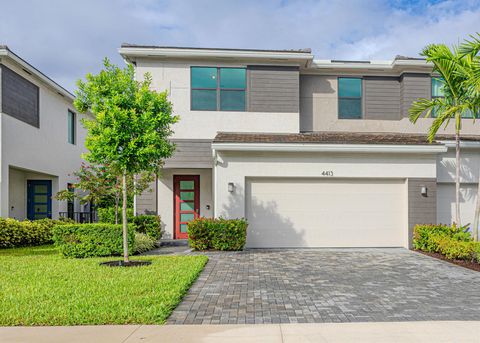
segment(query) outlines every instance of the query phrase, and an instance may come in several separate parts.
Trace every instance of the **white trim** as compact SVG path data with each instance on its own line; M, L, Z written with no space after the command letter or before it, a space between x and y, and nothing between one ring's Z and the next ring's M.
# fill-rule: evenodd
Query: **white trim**
M443 145L399 145L365 144L312 144L270 143L212 143L212 149L219 151L266 151L289 152L342 152L365 153L442 153L447 152L447 147Z
M312 60L314 56L310 53L296 52L250 51L229 50L213 49L189 49L167 48L126 47L122 47L117 50L124 57L159 57L194 58L231 58L264 59L289 60L299 61L303 62Z
M9 59L18 65L22 68L26 70L52 89L68 99L72 102L75 100L75 96L41 72L32 66L14 53L9 50L5 48L0 48L0 57L4 57Z

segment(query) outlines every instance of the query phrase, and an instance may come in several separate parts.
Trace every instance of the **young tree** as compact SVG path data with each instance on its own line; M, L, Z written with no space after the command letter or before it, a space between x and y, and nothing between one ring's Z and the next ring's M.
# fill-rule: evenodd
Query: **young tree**
M118 224L118 210L122 189L122 175L112 173L107 166L101 165L90 165L82 163L80 170L72 174L78 179L76 183L72 184L72 188L78 191L74 192L69 189L65 189L58 192L54 197L58 200L71 200L78 199L82 204L90 202L94 204L98 207L115 207L115 223ZM141 173L135 177L135 181L131 176L127 180L127 191L129 202L135 194L140 194L148 188L150 182L155 179L155 175L150 173Z
M456 187L455 220L456 224L461 225L459 199L460 201L460 137L462 117L468 116L475 112L475 103L470 94L467 90L465 82L467 78L465 71L471 69L472 62L470 56L463 56L455 46L452 50L444 44L434 44L426 46L420 55L427 57L426 61L433 63L433 73L440 75L439 79L443 84L444 97L429 99L420 99L414 102L409 111L410 119L414 124L421 116L430 117L435 117L429 130L428 137L430 141L433 141L439 129L443 126L447 127L452 119L455 125L456 159Z
M472 60L471 68L463 71L466 76L465 84L470 93L471 98L476 102L477 108L474 112L474 119L479 117L480 111L480 35L478 32L476 35L472 35L470 40L465 40L460 46L460 53L465 56L469 56ZM476 242L479 238L480 204L480 169L479 171L479 177L477 191L477 198L473 226L473 236Z
M168 101L166 92L159 93L150 89L151 79L150 74L145 74L144 81L135 81L133 65L129 65L123 70L104 59L104 69L97 75L87 74L86 81L78 80L78 90L76 94L75 107L81 112L91 111L96 119L83 121L88 131L85 144L89 152L84 156L90 163L105 164L116 174L122 175L122 213L124 256L124 262L129 263L127 235L127 178L143 172L153 174L157 173L161 167L163 159L170 157L174 150L174 146L168 139L173 133L171 126L179 119L172 114L172 104Z

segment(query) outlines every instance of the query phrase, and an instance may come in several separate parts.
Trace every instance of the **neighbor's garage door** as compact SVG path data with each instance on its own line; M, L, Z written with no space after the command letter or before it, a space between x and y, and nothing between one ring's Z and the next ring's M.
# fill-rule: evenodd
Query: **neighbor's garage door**
M451 224L455 219L455 184L437 184L437 223ZM461 224L464 225L473 223L475 210L477 189L477 184L462 184L460 190L460 210Z
M396 247L405 246L406 234L406 189L404 180L324 179L274 178L270 179L247 179L246 213L249 224L247 239L247 247Z

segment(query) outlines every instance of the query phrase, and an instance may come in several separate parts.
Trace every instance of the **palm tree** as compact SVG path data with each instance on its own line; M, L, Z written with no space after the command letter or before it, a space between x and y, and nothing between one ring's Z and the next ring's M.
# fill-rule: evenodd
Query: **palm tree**
M471 98L479 105L480 99L480 34L478 33L475 35L471 35L471 40L465 40L463 44L460 45L459 52L465 56L469 56L472 60L471 68L463 71L467 75L467 79L465 82L466 86L469 90ZM475 241L479 239L478 233L479 229L480 209L480 170L479 172L479 180L477 192L477 200L473 225L473 235ZM472 113L475 113L474 118L478 118L479 112L478 106L477 109Z
M434 119L428 133L428 138L431 143L434 139L438 131L442 126L446 128L453 119L455 126L456 168L456 182L455 223L461 226L460 213L460 134L462 126L462 117L471 115L471 113L475 113L475 104L468 89L466 82L468 78L467 74L472 70L472 59L471 55L465 55L459 52L458 48L454 47L451 49L447 46L443 44L431 44L424 48L421 55L426 57L427 61L433 64L433 74L439 74L439 79L443 84L443 89L444 97L440 97L431 99L419 99L413 103L409 111L410 120L415 124L420 117L433 117Z

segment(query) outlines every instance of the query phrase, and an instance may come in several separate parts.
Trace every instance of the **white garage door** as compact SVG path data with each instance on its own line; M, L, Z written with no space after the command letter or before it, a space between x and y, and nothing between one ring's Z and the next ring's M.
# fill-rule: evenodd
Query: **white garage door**
M455 216L455 184L437 184L437 223L451 224L454 220ZM476 202L477 184L467 184L469 185L462 184L460 191L460 209L461 223L464 225L473 223Z
M276 179L247 179L246 213L249 224L246 247L398 247L406 245L407 226L406 221L407 217L406 188L404 180L316 179L300 179L296 178Z

